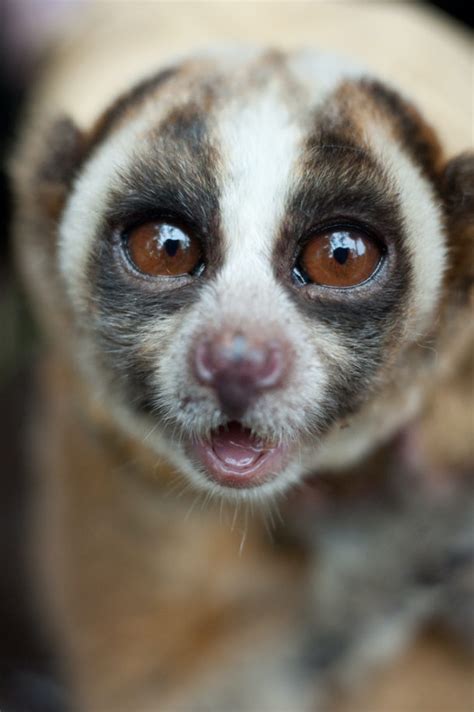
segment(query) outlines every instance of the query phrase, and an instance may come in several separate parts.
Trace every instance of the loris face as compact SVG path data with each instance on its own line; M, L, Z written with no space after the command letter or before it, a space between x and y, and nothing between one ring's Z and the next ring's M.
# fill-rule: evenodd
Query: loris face
M60 222L60 266L83 345L82 362L100 397L106 399L122 425L172 462L198 486L236 497L271 495L321 468L347 465L397 429L416 408L416 393L410 383L399 386L396 400L388 396L413 348L430 330L438 304L445 263L445 242L432 180L438 158L438 146L414 109L390 90L330 57L307 53L289 55L255 52L240 58L230 54L187 61L148 80L121 99L104 115L87 139L86 151Z

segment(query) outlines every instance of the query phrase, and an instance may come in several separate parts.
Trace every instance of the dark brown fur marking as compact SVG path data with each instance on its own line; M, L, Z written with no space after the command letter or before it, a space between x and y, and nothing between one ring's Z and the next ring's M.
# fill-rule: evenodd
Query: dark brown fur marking
M147 78L119 97L102 115L97 121L90 134L88 140L88 154L89 156L104 139L122 120L128 116L132 108L136 108L151 94L169 80L175 76L178 71L177 67L169 67L152 76Z
M321 112L314 117L315 129L304 144L298 179L289 198L280 236L275 246L274 259L276 273L300 311L309 319L325 326L343 338L355 359L350 370L346 364L341 368L337 360L330 359L326 365L331 373L331 398L323 406L329 423L354 411L370 394L378 382L388 354L397 342L403 313L406 308L411 277L410 263L403 239L403 224L396 192L382 166L363 144L357 141L358 128L350 122L343 107L336 119ZM321 290L311 286L298 286L289 280L289 275L298 258L305 240L312 231L331 224L361 226L387 246L386 262L381 277L347 299L348 294Z
M384 111L396 130L397 137L422 171L433 183L437 185L442 164L443 156L441 146L433 129L423 118L415 106L401 96L395 91L379 81L368 79L363 79L358 84L363 93L372 100L375 105Z
M216 151L209 141L206 116L194 103L175 108L151 131L149 144L127 174L121 176L122 187L110 194L104 224L96 239L96 247L89 262L87 273L91 288L90 311L90 327L96 331L96 339L101 345L102 361L134 409L157 416L160 412L160 396L155 386L156 353L146 356L141 349L142 337L159 319L187 308L196 302L199 291L208 281L222 263L221 244L219 233L219 186L216 181ZM178 289L171 289L158 280L147 280L128 272L120 258L120 242L132 225L161 217L170 222L178 221L195 234L202 243L206 266L203 276Z

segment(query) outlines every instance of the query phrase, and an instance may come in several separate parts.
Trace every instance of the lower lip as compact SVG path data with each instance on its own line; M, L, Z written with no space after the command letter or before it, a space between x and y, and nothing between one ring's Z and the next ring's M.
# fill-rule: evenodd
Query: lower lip
M263 450L251 464L242 466L227 463L217 456L210 441L206 443L196 442L192 444L192 453L204 467L207 475L210 480L221 486L234 489L248 489L258 487L275 479L284 466L288 448L282 444Z

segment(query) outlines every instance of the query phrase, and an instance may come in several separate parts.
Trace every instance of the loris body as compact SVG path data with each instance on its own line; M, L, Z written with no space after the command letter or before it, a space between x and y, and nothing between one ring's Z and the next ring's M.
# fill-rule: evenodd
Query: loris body
M471 454L457 428L436 432L434 448L425 447L449 402L452 423L468 420L471 334L468 327L472 266L465 258L472 240L472 157L448 157L432 129L411 102L353 62L316 51L280 50L291 8L280 5L269 48L202 50L179 59L154 57L153 32L128 29L127 18L110 18L110 36L93 29L62 53L44 83L15 168L18 196L17 243L21 264L52 347L43 375L44 407L36 429L36 456L45 484L38 520L43 594L79 707L88 710L308 710L327 702L329 684L354 682L374 663L375 651L387 657L437 613L452 622L448 591L454 589L464 608L472 542L469 535ZM370 482L362 504L349 492L342 507L322 483L344 481L348 489L367 478ZM38 121L60 110L70 113L39 137ZM295 22L295 41L305 41L306 14ZM445 136L450 122L438 115L430 117ZM266 531L278 510L282 520L271 538ZM325 17L311 7L315 27Z

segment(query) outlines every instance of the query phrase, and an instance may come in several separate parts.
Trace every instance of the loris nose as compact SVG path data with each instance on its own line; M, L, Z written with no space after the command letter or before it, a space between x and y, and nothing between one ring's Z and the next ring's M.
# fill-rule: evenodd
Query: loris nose
M280 385L288 371L290 360L290 349L287 343L279 339L257 340L235 332L224 332L211 337L202 337L196 344L194 355L194 368L196 376L202 384L210 386L215 392L223 412L232 419L240 419L252 402L265 391L273 389Z

